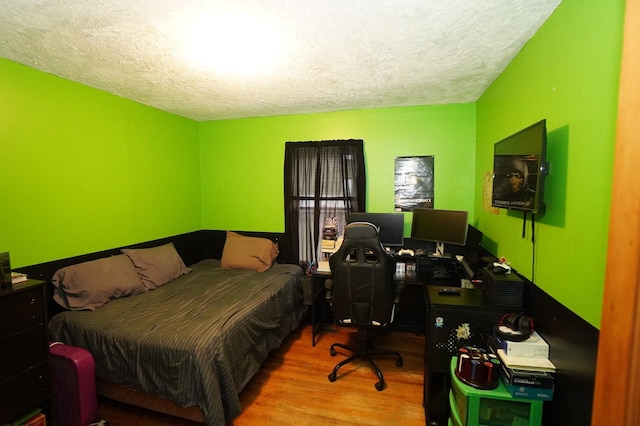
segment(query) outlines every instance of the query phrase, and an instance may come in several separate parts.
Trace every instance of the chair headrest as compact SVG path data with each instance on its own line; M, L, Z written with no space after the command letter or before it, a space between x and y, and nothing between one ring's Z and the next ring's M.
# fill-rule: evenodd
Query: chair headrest
M378 234L378 228L374 224L367 222L352 222L345 227L344 239L363 238L377 238Z

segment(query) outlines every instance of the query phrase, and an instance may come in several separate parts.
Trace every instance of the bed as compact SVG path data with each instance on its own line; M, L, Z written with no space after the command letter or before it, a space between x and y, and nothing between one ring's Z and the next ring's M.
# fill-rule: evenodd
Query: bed
M78 272L76 264L58 271L52 281L58 291L53 295L72 309L56 314L49 322L50 339L88 349L94 356L100 394L114 388L129 389L160 400L170 400L180 407L197 407L206 425L222 425L240 414L239 393L258 370L270 351L279 347L286 336L298 327L304 313L303 297L300 281L303 271L299 266L290 264L270 264L249 268L229 267L229 257L225 260L226 245L221 259L204 259L183 269L179 276L151 289L146 281L144 291L125 283L136 280L118 270L119 284L108 292L90 298L92 303L99 299L98 306L75 308L73 281L80 276L87 286L87 273L105 283L113 283L113 264L125 262L127 253L82 264L85 270ZM146 264L137 262L132 258L136 274L144 281Z

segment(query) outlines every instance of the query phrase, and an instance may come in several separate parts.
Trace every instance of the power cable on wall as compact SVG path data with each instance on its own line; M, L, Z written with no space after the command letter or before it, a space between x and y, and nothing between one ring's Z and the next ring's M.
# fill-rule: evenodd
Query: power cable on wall
M535 252L536 254L535 245L536 242L535 237L535 215L533 212L531 215L531 231L532 253L531 282L536 282L534 281L535 269ZM522 238L524 239L526 236L526 232L527 212L523 212L523 217Z
M535 214L532 213L531 224L531 231L532 253L532 261L531 278L531 282L535 282L535 256L536 252L535 247L536 242L535 237Z

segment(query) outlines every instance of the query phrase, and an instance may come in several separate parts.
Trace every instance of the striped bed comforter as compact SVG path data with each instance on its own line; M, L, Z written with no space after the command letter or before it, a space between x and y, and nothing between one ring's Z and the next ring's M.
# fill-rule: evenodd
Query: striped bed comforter
M159 397L170 399L182 406L198 406L202 411L207 425L221 425L240 414L239 393L257 371L269 352L279 347L283 339L299 325L304 309L300 278L303 271L296 265L275 265L266 272L221 269L219 260L207 259L191 266L193 271L153 291L112 301L96 311L67 311L54 316L49 323L50 339L88 349L94 356L97 376L102 380L131 387Z

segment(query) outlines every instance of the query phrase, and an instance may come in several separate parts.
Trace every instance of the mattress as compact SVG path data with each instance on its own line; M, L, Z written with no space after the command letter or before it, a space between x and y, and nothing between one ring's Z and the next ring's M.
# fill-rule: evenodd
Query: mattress
M284 338L299 325L305 309L300 281L302 269L296 265L277 264L265 272L222 269L217 259L206 259L191 266L191 272L152 291L146 293L114 300L94 311L66 311L52 318L49 324L50 338L89 350L95 358L97 377L101 380L134 388L155 396L172 400L182 407L197 405L202 410L206 425L222 425L240 414L239 393L257 371L270 351L279 347Z

